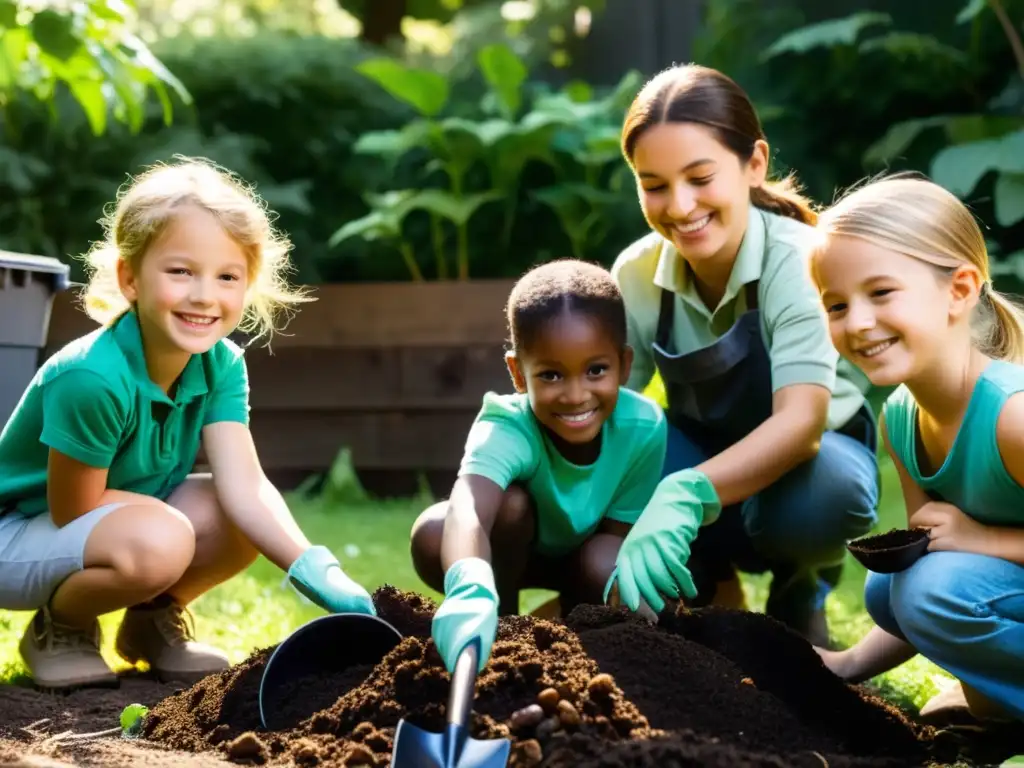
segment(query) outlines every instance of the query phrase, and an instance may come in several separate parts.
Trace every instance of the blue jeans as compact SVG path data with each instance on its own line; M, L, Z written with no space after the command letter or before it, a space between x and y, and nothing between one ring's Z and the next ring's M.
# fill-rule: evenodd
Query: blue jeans
M767 612L784 621L800 621L808 612L823 609L825 599L837 580L849 540L867 534L876 523L879 482L876 455L867 444L843 433L828 431L823 434L818 454L748 500L724 509L718 521L700 530L692 547L691 561L710 583L726 579L734 566L745 572L773 571L772 591ZM663 475L695 466L707 459L705 451L680 430L670 425Z
M890 575L869 573L865 586L865 605L875 623L887 632L908 642L922 655L986 697L1024 720L1024 567L1002 559L962 552L930 552L905 571Z

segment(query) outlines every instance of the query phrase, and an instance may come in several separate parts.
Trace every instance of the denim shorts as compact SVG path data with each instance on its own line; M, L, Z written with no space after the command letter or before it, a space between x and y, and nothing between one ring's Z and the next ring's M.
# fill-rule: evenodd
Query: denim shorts
M54 524L48 512L27 516L18 512L9 512L0 516L0 609L17 610L35 610L45 605L59 585L68 577L83 568L84 552L87 540L95 526L108 514L125 504L112 503L94 509L60 528Z

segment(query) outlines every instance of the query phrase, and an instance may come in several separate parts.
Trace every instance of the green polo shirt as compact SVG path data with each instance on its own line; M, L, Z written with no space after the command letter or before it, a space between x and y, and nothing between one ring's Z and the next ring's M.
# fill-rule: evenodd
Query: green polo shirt
M592 534L604 518L634 525L658 485L665 456L667 426L662 409L652 400L621 387L617 403L609 419L602 425L600 456L590 465L577 465L562 457L533 414L527 394L502 395L491 392L484 396L482 407L468 435L459 475L476 474L490 479L504 489L513 483L521 483L533 499L537 513L536 547L541 553L555 555L573 550Z
M670 242L654 231L631 245L619 255L611 271L622 292L627 311L628 338L636 353L628 387L642 391L656 371L651 345L655 340L663 288L675 292L673 339L676 353L688 353L710 346L730 329L747 308L743 285L757 280L762 338L771 360L772 392L793 384L817 384L831 389L832 396L827 425L830 430L843 425L861 407L868 384L864 376L846 361L840 359L830 339L826 315L809 275L808 258L813 228L800 222L751 206L746 232L721 301L712 312L698 295L689 267Z
M225 338L204 354L191 356L170 398L148 377L138 322L135 312L127 312L112 324L73 341L53 355L39 368L0 437L0 507L13 504L18 511L32 515L46 511L47 454L51 447L87 465L108 470L107 487L164 499L189 475L197 455L203 426L220 421L248 422L248 380L242 349Z

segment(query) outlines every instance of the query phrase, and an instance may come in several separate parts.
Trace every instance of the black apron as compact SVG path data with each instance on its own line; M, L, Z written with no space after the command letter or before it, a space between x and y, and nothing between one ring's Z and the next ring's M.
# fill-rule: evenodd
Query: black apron
M710 457L741 440L771 416L773 408L770 356L762 340L760 311L758 305L758 281L744 285L747 308L728 332L710 346L685 354L675 352L672 336L676 297L674 292L663 289L656 335L652 348L654 360L665 388L667 420ZM693 543L689 566L699 593L695 604L705 604L713 598L716 583L730 578L735 567L743 571L757 573L771 570L775 576L788 579L796 565L771 562L757 551L743 526L742 507L741 502L723 509L718 521L702 529ZM870 409L864 407L839 431L875 449L875 427ZM835 585L841 572L841 564L831 573L820 576Z

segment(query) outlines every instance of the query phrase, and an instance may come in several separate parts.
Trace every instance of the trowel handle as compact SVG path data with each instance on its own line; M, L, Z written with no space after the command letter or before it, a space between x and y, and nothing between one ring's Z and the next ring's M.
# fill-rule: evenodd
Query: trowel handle
M478 641L471 641L463 649L457 659L450 688L447 710L447 723L465 727L468 723L473 702L479 655Z

